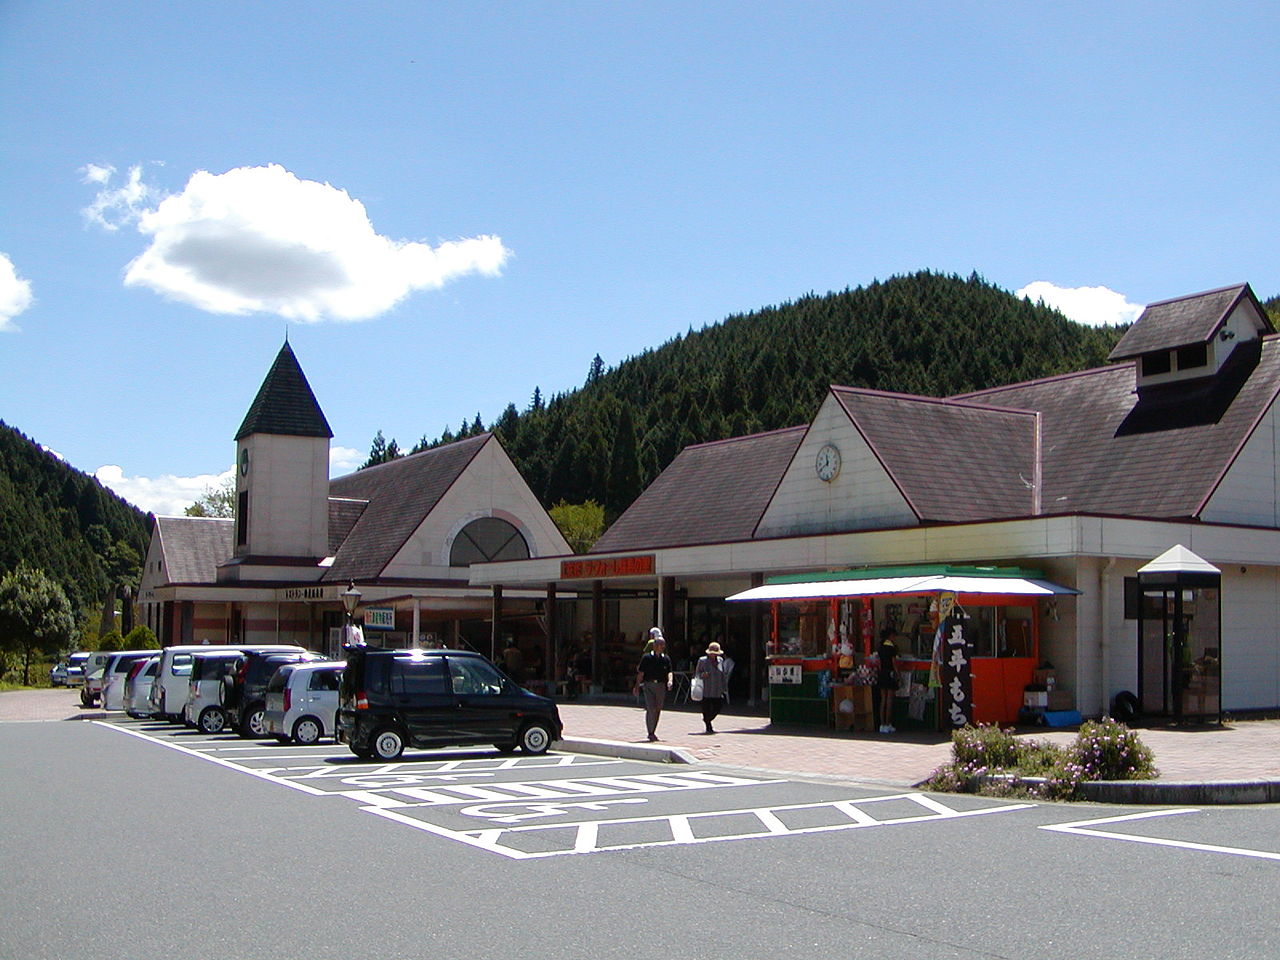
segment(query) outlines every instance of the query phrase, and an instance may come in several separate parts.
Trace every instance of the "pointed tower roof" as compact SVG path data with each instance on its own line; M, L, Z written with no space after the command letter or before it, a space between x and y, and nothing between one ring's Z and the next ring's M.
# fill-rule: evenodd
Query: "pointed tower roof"
M237 441L246 436L254 433L310 437L332 438L333 434L300 366L288 342L286 340L261 386L235 437Z

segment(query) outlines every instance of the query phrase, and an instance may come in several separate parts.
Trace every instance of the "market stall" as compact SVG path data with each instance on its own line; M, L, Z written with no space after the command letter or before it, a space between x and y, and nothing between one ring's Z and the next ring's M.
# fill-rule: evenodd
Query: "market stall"
M989 567L920 566L856 570L814 575L769 578L765 584L726 598L732 601L762 601L771 603L772 623L767 649L771 721L875 730L873 686L881 675L877 649L883 637L895 648L896 685L892 702L893 726L899 729L946 729L972 723L1015 723L1041 662L1039 644L1040 605L1046 598L1079 592L1044 580L1037 571Z

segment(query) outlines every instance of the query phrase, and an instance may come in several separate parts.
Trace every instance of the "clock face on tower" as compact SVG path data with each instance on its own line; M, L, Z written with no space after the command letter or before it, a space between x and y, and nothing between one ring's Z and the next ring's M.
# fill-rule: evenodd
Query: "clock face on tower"
M823 445L819 450L815 459L815 471L819 479L825 482L832 482L841 470L841 454L835 445L829 443Z
M249 469L249 452L247 448L241 450L239 460L239 471L241 476L247 476Z

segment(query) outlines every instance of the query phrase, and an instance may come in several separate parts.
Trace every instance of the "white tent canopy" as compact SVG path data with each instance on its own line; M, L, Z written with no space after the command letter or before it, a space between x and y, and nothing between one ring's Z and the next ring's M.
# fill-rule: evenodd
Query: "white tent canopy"
M1012 577L934 574L910 576L768 584L750 589L728 597L729 601L821 599L825 598L924 593L946 591L954 593L1039 596L1078 594L1077 590L1042 580Z

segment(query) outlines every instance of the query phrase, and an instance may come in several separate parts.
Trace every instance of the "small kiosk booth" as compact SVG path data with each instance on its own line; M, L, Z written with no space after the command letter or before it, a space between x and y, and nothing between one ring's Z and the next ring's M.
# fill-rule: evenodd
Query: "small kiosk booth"
M1144 714L1171 716L1176 722L1188 718L1221 720L1221 571L1179 544L1139 569L1137 578L1136 617L1138 624L1139 703Z
M1043 580L1038 571L1012 568L937 566L879 568L771 578L763 585L726 598L731 601L769 601L772 614L767 650L771 722L873 730L873 688L877 673L876 651L882 631L890 631L896 648L899 684L894 701L894 726L899 729L951 729L973 723L1013 723L1019 718L1026 686L1053 679L1040 670L1040 603L1057 595L1079 593Z

